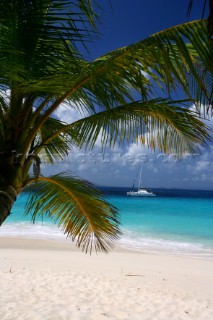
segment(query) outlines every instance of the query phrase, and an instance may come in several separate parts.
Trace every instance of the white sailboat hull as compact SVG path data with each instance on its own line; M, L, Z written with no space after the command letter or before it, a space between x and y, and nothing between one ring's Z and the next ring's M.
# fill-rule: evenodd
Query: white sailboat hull
M138 197L155 197L156 195L152 192L145 189L139 189L139 190L135 192L136 191L131 191L127 192L128 197L129 196Z

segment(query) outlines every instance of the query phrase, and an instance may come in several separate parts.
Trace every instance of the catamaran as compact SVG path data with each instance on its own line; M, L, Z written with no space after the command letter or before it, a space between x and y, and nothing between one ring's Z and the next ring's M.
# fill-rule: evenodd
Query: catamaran
M142 164L141 164L139 177L138 186L138 190L136 191L128 191L127 194L128 196L141 197L152 197L156 196L152 191L150 188L146 188L142 186ZM133 186L134 188L134 183Z

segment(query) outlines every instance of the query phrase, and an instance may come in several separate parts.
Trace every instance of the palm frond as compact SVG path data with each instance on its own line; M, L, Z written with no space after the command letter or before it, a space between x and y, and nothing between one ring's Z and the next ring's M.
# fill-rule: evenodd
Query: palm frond
M74 139L71 139L70 137L63 128L66 128L66 124L57 119L49 117L47 121L44 124L41 129L38 133L36 139L31 147L30 153L34 153L38 155L38 154L42 153L42 155L45 159L46 162L54 163L54 160L61 160L68 155L68 153L74 143Z
M137 141L148 146L149 148L154 149L157 147L162 151L166 153L171 152L175 152L180 155L186 152L198 151L198 144L202 144L210 138L208 130L211 130L198 117L198 115L187 108L187 101L172 101L168 99L153 99L146 101L140 101L94 114L64 127L65 132L73 138L79 147L93 148L98 138L100 138L104 149L107 145L113 147L116 142L122 144L126 141L131 142Z
M0 31L1 35L0 56L1 67L0 74L1 82L9 86L12 80L21 85L19 91L23 91L23 84L31 80L35 80L54 73L57 68L60 74L60 66L67 55L73 59L80 56L76 44L79 42L86 47L86 41L91 40L94 34L97 17L94 11L90 0L69 1L63 0L42 0L26 1L18 0L14 2L13 0L2 0L0 3Z
M106 110L135 100L135 96L139 96L146 101L150 97L156 97L156 90L163 92L162 95L166 93L170 95L179 88L182 88L189 99L205 104L212 105L213 87L213 68L212 64L213 48L213 44L209 40L207 32L207 25L206 21L194 21L162 31L135 44L122 48L116 50L101 57L90 63L78 58L76 64L64 62L60 67L60 72L52 76L46 78L42 78L36 84L32 83L28 83L27 91L40 90L47 93L49 89L52 94L59 94L60 98L56 99L46 114L46 117L57 108L60 103L67 99L74 105L80 101L80 107L84 110L93 112L98 104L99 109Z
M40 215L45 215L50 218L59 225L67 236L71 237L73 241L76 241L77 246L86 252L88 251L92 252L93 246L96 251L102 251L106 252L113 246L114 242L118 239L120 232L118 228L117 211L113 206L104 200L100 192L94 189L92 185L88 182L71 177L64 174L59 174L48 178L42 177L38 177L36 190L30 197L26 206L26 214L31 214L33 222Z

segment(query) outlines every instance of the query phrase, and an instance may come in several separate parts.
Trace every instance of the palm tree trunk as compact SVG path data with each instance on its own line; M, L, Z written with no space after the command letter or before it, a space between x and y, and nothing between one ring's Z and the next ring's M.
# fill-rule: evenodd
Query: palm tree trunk
M17 192L16 192L15 188L10 185L8 186L0 187L0 227L7 218L10 215L11 211L12 208L17 196Z

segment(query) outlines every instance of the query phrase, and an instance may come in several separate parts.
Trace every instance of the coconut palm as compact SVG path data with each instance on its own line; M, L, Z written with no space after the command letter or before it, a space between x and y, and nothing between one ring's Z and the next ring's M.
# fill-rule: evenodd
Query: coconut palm
M65 234L72 237L83 250L87 251L93 249L107 251L119 235L117 211L90 183L64 173L46 177L40 174L40 154L52 164L57 160L66 157L72 146L93 148L98 137L101 138L103 148L127 141L136 141L147 144L151 149L156 147L165 152L176 152L180 155L187 151L193 151L209 137L207 129L198 116L187 108L188 101L173 101L171 97L174 90L178 87L185 91L188 100L206 104L212 99L212 44L208 41L206 21L197 21L182 25L163 31L137 43L111 52L91 62L85 59L79 50L94 36L96 16L89 0L70 1L60 0L0 0L0 79L1 83L0 112L0 226L9 215L17 196L29 186L37 186L30 194L25 213L31 214L33 222L39 215L46 214L61 227ZM68 107L81 113L82 118L72 123L64 123L53 114L62 103L66 103ZM33 165L34 173L30 173Z

